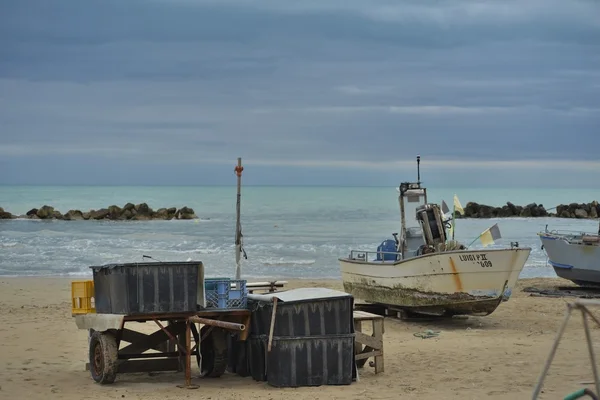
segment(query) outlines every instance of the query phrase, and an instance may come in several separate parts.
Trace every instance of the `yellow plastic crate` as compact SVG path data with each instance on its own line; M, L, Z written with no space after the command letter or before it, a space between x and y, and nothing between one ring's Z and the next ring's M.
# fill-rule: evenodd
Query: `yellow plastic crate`
M88 280L86 281L73 281L71 286L72 302L72 314L75 315L80 314L95 313L96 311L93 303L94 297L94 284L93 280Z

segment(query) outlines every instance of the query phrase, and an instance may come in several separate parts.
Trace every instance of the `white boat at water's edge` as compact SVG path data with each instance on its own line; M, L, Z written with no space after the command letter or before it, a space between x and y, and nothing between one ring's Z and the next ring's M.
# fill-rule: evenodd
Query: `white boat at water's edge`
M531 252L531 248L521 248L511 242L511 248L472 250L452 240L447 240L446 230L448 222L443 220L443 214L438 206L427 202L427 190L420 184L420 175L417 183L402 183L399 188L400 195L401 231L399 239L394 233L394 240L386 240L374 251L352 250L349 256L339 259L344 290L359 299L369 302L393 306L415 312L443 315L478 314L487 315L493 312L503 300L507 300ZM407 204L416 203L414 226L407 223L405 212ZM420 157L416 159L419 166Z
M571 281L581 286L600 286L600 226L597 234L593 234L581 232L551 231L546 230L538 234L542 243L542 247L548 256L548 262L553 268L556 274L560 277Z

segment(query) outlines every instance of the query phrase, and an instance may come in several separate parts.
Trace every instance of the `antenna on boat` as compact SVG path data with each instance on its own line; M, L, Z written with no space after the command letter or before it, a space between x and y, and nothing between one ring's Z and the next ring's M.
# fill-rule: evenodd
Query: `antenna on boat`
M420 183L420 155L417 155L417 168L418 178L417 183L421 184Z

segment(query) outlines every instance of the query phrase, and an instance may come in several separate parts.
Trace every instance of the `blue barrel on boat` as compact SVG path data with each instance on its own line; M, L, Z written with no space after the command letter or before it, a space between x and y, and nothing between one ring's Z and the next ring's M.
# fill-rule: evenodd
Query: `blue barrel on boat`
M398 253L397 254L396 244L395 240L389 239L384 241L378 246L377 251L377 256L376 261L396 261Z

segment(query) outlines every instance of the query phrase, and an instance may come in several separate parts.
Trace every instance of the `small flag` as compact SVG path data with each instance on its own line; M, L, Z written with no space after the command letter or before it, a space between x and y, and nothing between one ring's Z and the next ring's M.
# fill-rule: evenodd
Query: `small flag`
M491 244L494 244L494 241L501 238L501 234L499 228L497 224L494 224L493 226L489 228L480 235L480 239L485 248L486 247Z
M463 209L457 196L458 195L454 195L454 207L457 212L464 215L464 209Z
M449 208L444 200L442 200L441 209L443 214L447 214L450 211Z

